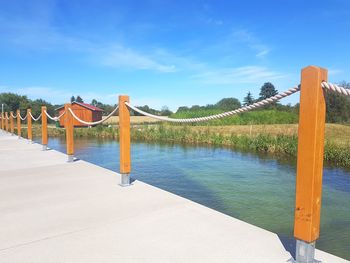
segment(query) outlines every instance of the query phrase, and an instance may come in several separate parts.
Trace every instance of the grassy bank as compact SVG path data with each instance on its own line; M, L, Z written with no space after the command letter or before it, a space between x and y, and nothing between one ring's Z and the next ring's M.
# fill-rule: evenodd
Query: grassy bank
M297 155L297 124L290 124L288 125L253 125L231 126L182 126L160 125L141 125L132 127L131 132L132 141L154 142L179 143L197 145L210 145L227 147L238 150L271 154L294 159ZM331 164L343 167L350 168L350 126L330 124L326 124L325 161ZM118 129L114 127L99 126L92 128L75 128L75 137L88 137L118 139L119 133ZM49 129L49 137L55 137L65 136L65 130L51 126ZM33 131L35 135L40 136L41 131L39 126L34 126ZM22 130L25 136L26 131Z
M259 124L290 124L298 122L298 113L291 111L281 111L274 109L269 110L262 110L252 111L244 113L237 115L231 116L221 119L213 120L205 124L212 126L219 125L236 125ZM203 110L189 111L181 111L170 116L176 118L194 118L212 115L222 113L222 110L214 109L201 109ZM197 125L203 125L201 124L194 124Z

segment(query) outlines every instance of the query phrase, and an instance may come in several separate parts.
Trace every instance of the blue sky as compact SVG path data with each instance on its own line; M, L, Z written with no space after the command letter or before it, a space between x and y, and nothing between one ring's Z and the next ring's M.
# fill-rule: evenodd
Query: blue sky
M301 68L313 64L329 69L329 81L336 82L344 80L350 81L350 0L316 1L210 1L154 0L150 1L56 0L36 1L0 0L0 92L14 92L34 98L43 98L53 103L64 103L73 95L80 94L87 103L94 98L105 103L116 103L118 94L128 94L133 104L159 108L166 105L173 109L185 105L214 103L224 97L235 97L241 100L249 90L257 97L262 83L269 81L282 91L299 83ZM297 103L299 95L294 95L284 102Z

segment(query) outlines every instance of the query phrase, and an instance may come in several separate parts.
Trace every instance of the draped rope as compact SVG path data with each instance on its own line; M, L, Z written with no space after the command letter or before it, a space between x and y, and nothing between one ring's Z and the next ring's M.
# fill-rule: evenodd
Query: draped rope
M73 117L78 121L86 125L90 126L94 126L102 123L106 121L115 114L119 107L119 104L106 118L99 121L93 122L89 122L82 120L78 117L75 114L71 109L70 107L69 110Z
M54 121L56 121L60 120L60 119L66 112L65 111L60 115L57 117L53 117L47 113L46 109L44 112L48 118Z
M272 97L259 101L247 106L244 106L238 109L218 114L202 117L182 119L178 119L161 116L154 115L146 112L139 109L127 102L124 103L133 110L145 116L146 116L163 121L173 122L180 123L189 123L209 121L211 120L218 119L244 112L246 112L275 102L285 97L292 95L300 90L300 86L296 86L291 88L284 92L278 94Z
M347 89L343 87L339 86L336 84L334 84L326 82L322 82L321 85L323 88L331 91L339 93L343 95L350 96L350 89Z
M36 122L37 121L41 118L42 114L40 114L36 119L31 113L30 111L29 113L30 117Z

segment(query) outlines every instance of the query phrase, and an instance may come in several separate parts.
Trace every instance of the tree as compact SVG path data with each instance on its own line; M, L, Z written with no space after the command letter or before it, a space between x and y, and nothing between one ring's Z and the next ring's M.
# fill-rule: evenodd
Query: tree
M91 102L91 106L92 105L97 107L98 103L99 102L95 99L94 98Z
M215 106L218 108L222 110L228 111L229 110L234 110L242 106L239 100L235 98L224 98L217 102Z
M267 99L268 98L274 96L278 94L278 92L272 83L268 82L266 82L261 88L259 100Z
M189 111L190 110L189 107L185 106L180 106L176 112L176 113Z
M243 105L244 105L246 106L254 103L254 99L250 91L248 92L246 97L244 97L243 101Z
M161 114L163 116L168 116L172 114L172 110L171 112L167 106L163 106L161 109L160 115Z
M30 100L26 97L28 96L22 96L12 93L1 93L0 96L0 107L2 103L3 105L4 103L4 111L7 112L11 111L15 112L18 109L26 109L30 106L29 105Z
M76 101L75 97L73 95L70 100L71 102L71 103Z
M78 95L76 99L76 102L83 103L84 103L83 99Z
M55 111L55 107L51 104L41 99L33 100L33 101L27 98L27 96L23 96L12 93L1 93L0 96L0 104L3 103L4 105L4 111L8 112L12 111L16 113L17 109L21 110L21 112L22 116L26 114L26 110L29 108L33 109L32 110L32 114L36 117L40 115L41 111L41 106L47 106L47 112L52 116L54 116Z
M339 123L350 122L350 98L341 94L340 94L333 92L328 91L325 93L326 97L326 121L328 122L335 123ZM338 85L348 89L350 88L350 83L344 82L343 82Z

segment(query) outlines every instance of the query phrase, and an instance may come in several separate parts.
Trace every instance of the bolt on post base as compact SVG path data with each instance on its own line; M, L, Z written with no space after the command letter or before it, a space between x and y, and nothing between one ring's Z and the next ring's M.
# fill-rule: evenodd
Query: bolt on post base
M321 261L316 260L315 257L315 242L313 242L309 243L304 241L298 240L296 240L296 258L295 263L321 263Z
M42 145L42 150L45 151L48 149L47 145Z
M120 185L124 187L129 186L130 186L130 174L121 174L121 183Z
M74 155L68 155L68 159L67 162L69 163L74 162Z

